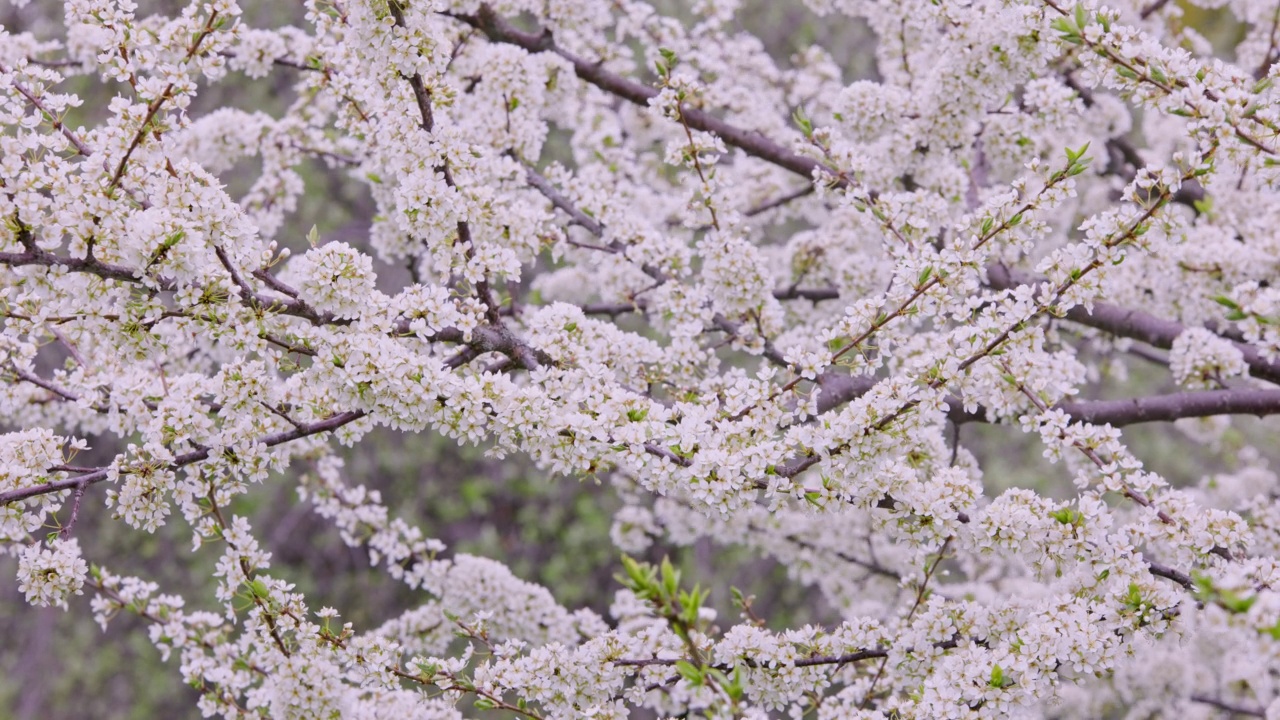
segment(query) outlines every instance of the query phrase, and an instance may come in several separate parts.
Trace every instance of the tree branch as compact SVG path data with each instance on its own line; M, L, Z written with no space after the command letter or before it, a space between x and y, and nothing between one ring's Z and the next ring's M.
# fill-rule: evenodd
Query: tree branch
M1168 320L1137 310L1128 309L1105 303L1094 303L1091 310L1076 305L1065 314L1068 320L1099 329L1118 336L1139 340L1153 346L1164 349L1170 349L1174 341L1186 328L1176 321ZM1236 341L1235 346L1240 350L1253 377L1280 384L1280 364L1265 359L1254 346ZM1034 278L995 262L986 268L989 286L998 289L1010 289L1035 282Z
M0 493L0 506L32 497L94 484L107 480L109 467L101 467L73 477L47 482L43 484ZM335 430L365 416L365 411L357 410L337 414L323 420L300 424L291 430L270 434L257 439L256 443L272 447L305 437ZM211 451L205 448L180 455L168 467L173 470L208 459Z
M601 63L580 57L558 46L549 30L538 32L524 32L486 6L482 5L476 15L445 13L483 32L491 41L515 45L531 53L552 52L569 62L579 78L603 90L637 105L646 107L659 92L651 87L605 70ZM823 171L833 177L837 174L818 161L792 152L782 145L754 131L743 130L704 111L692 108L682 108L683 118L690 128L715 134L728 144L760 159L783 168L812 181L816 171ZM835 179L836 186L844 186L844 181Z
M1153 422L1169 422L1180 419L1230 415L1254 415L1259 417L1280 414L1280 389L1231 388L1218 390L1188 391L1113 400L1084 400L1060 403L1054 407L1067 413L1074 421L1118 427ZM879 381L873 377L844 375L828 371L819 377L818 413L822 414L868 392ZM948 420L958 425L989 422L986 411L980 407L972 412L965 410L963 400L954 396L946 398Z
M1248 707L1213 698L1200 694L1192 694L1187 698L1193 702L1208 705L1233 714L1243 715L1253 717L1266 717L1266 712L1262 709Z
M84 157L89 157L93 152L75 132L66 126L54 113L50 112L41 100L22 83L14 79L13 88L44 116L48 118L54 128L74 147L78 154ZM10 74L13 70L0 63L0 74Z
M1057 405L1075 420L1096 424L1108 423L1116 427L1151 422L1167 422L1179 419L1244 414L1261 417L1280 413L1280 390L1242 388L1186 392L1112 400L1093 400L1062 403Z

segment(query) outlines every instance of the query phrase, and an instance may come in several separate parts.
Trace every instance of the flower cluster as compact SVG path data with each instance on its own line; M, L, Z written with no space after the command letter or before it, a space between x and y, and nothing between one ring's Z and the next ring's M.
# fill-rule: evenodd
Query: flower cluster
M1191 387L1206 388L1222 384L1225 380L1242 375L1247 371L1242 352L1234 344L1204 328L1188 328L1175 339L1170 350L1170 370L1176 382Z
M64 609L68 607L67 599L71 594L82 595L88 568L76 539L64 540L55 540L46 545L31 545L19 552L18 588L32 605L44 607L54 605Z

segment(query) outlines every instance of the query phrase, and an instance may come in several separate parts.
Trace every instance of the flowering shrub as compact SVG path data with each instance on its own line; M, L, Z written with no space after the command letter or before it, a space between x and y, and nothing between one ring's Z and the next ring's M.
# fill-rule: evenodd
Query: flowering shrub
M637 0L307 0L305 27L250 28L235 0L197 0L172 17L139 15L132 0L66 0L62 33L0 31L0 368L0 411L13 431L0 437L0 543L18 559L18 586L32 604L65 606L83 592L103 626L120 613L139 615L209 717L455 718L472 705L529 718L659 716L873 718L1042 717L1280 716L1280 483L1257 451L1232 451L1216 475L1174 486L1126 448L1123 425L1176 421L1212 452L1230 415L1280 413L1280 194L1280 14L1274 1L1226 2L1244 32L1227 63L1182 15L1201 1L808 0L833 23L863 21L876 35L876 80L845 81L832 55L817 46L781 59L739 28L735 0L700 0L682 21ZM669 565L623 559L610 616L560 606L551 590L519 579L498 561L456 552L388 509L396 503L346 477L331 442L355 443L376 427L433 433L529 459L548 474L607 478L624 500L611 535L624 552L707 538L776 559L844 618L831 626L771 627L740 597L741 618L715 618L703 589ZM356 627L294 591L232 501L287 467L303 468L300 495L351 545L417 592L422 605L377 627ZM117 575L75 526L82 504L99 504L140 532L185 522L200 553L215 553L218 613L194 611L146 578ZM281 235L305 187L297 166L316 158L364 183L377 209L365 245ZM956 429L975 422L1031 434L1075 476L1073 489L991 491ZM280 117L230 108L199 110L192 103L209 84L286 77L296 97ZM1124 383L1129 357L1162 364L1163 392ZM218 179L249 155L262 169L239 200ZM116 97L87 114L73 88L102 82ZM109 464L75 464L88 443L118 449ZM375 272L374 258L409 269L398 288Z

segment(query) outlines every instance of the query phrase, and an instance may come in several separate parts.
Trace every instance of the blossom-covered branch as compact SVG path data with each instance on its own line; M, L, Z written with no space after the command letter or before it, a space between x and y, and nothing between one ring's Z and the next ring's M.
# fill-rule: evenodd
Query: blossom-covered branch
M1280 492L1267 422L1280 411L1279 203L1280 93L1275 3L1231 2L1242 40L1221 59L1182 3L1005 0L805 3L866 62L856 68L816 45L779 57L793 39L748 33L756 0L696 2L672 16L646 1L308 0L293 22L255 26L237 0L192 0L177 14L142 16L131 1L68 0L60 17L0 32L0 413L0 551L16 557L18 588L30 604L68 606L89 591L96 620L136 614L210 716L460 718L459 701L525 718L658 716L872 718L1180 716L1218 712L1280 718L1273 659L1280 641ZM461 552L419 529L417 503L364 477L347 483L340 449L392 430L482 446L488 463L514 461L531 484L590 477L575 507L613 514L608 537L623 553L616 592L576 612L502 562ZM416 606L378 613L319 608L273 570L267 535L239 510L288 495L263 488L291 482L325 529L408 589ZM213 568L209 604L106 568L118 561L94 541L96 503L141 534L177 520ZM684 546L741 559L799 586L762 601L663 557ZM1149 464L1150 444L1121 430L1137 423L1166 424L1198 462ZM468 492L453 464L429 473L432 497ZM261 108L216 107L223 82L236 97L270 97ZM1026 454L1062 464L1065 474L1005 463ZM322 203L351 221L335 238Z

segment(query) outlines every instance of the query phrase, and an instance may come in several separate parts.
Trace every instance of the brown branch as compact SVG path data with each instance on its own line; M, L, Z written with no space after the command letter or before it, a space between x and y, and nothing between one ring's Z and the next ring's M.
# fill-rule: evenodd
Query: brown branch
M547 179L530 166L526 165L526 176L529 184L540 192L557 208L568 214L575 223L581 226L597 238L603 239L605 228L603 224L587 215L561 193L555 189ZM605 246L589 246L579 243L572 244L615 254L625 255L626 245L619 240L615 239ZM658 267L650 263L644 263L639 268L653 279L660 285L668 281L666 274Z
M546 197L554 206L569 215L575 223L585 228L594 235L603 239L605 228L600 222L588 216L552 186L548 180L531 167L526 165L526 176L529 184ZM645 311L644 302L634 301L631 305L615 304L594 305L583 308L584 314L606 314L612 316L634 311ZM732 337L741 337L741 324L730 320L717 312L713 319L713 327ZM788 364L783 356L768 339L764 339L763 356L771 362L785 368ZM655 280L659 285L667 282L667 277L660 269L649 263L641 265L641 270ZM626 246L619 240L615 239L607 246L596 247L599 251L625 255ZM712 209L713 221L716 215ZM700 178L702 173L699 165Z
M1151 422L1169 422L1177 419L1246 414L1261 417L1280 413L1280 390L1243 388L1174 393L1115 400L1094 400L1070 402L1057 405L1075 420L1095 424L1108 423L1116 427Z
M1277 4L1273 13L1270 31L1268 37L1268 48L1263 58L1258 67L1254 70L1252 75L1255 80L1261 80L1268 75L1271 67L1277 60L1276 54L1278 37L1277 32L1280 28L1280 4Z
M214 248L217 258L230 275L234 285L238 288L241 297L248 306L255 307L255 294L252 288L247 283L233 263L223 247L215 244Z
M75 486L73 494L73 501L70 516L67 523L62 527L58 534L60 539L64 539L69 536L78 519L83 497L87 486L83 481Z
M32 497L99 483L107 479L109 467L100 467L89 472L72 477L0 493L0 506ZM323 420L302 424L291 430L271 434L258 438L255 443L273 447L305 437L338 429L365 416L365 411L357 410L337 414ZM177 456L168 468L174 470L208 459L211 452L207 447ZM122 468L121 473L127 472Z
M527 182L551 202L554 207L569 215L573 223L585 228L588 232L597 237L603 237L604 229L601 223L578 208L552 185L545 177L536 171L533 167L525 165Z
M720 313L716 313L712 320L713 326L717 329L732 337L741 337L742 324L731 321L726 318ZM786 369L789 365L781 352L769 340L762 337L763 345L762 355L772 363Z
M1164 349L1170 349L1174 341L1187 327L1177 322L1160 318L1142 311L1123 308L1115 305L1095 302L1090 310L1078 305L1070 309L1065 316L1068 320L1099 329L1118 336L1139 340L1153 346ZM1274 383L1280 384L1280 364L1264 358L1256 348L1248 344L1236 342L1235 346L1240 350L1251 376ZM1036 279L997 263L987 266L988 285L997 289L1010 289L1018 286L1032 284Z
M1140 13L1140 17L1145 20L1169 4L1170 0L1155 0L1155 1L1143 8Z
M409 81L421 118L421 128L430 134L434 128L434 118L431 103L431 94L426 88L420 73L415 73L411 76L406 76ZM400 0L388 0L387 4L396 26L402 29L406 29L406 22Z
M77 402L81 399L78 395L38 376L27 372L15 366L13 368L14 375L17 379L37 386L68 402ZM94 405L94 409L100 413L105 413L108 409Z
M531 370L552 362L547 353L532 348L502 324L473 328L470 341L458 328L445 328L435 333L432 339L444 342L473 344L478 352L500 352L512 358L516 366ZM138 283L142 273L131 268L103 262L94 258L79 258L59 255L35 248L22 253L0 253L0 264L15 267L30 265L50 267L59 266L73 272L80 272L130 283ZM315 325L347 325L351 321L334 318L331 313L318 311L299 299L272 297L251 291L243 276L232 266L229 258L218 248L219 259L230 274L241 296L250 305L304 319ZM312 355L314 351L291 344L270 335L260 335L263 339L293 352ZM150 280L158 290L172 291L178 289L176 281L162 276L151 276ZM409 320L401 320L391 328L396 335L410 335ZM295 290L274 279L265 282L284 294L296 294ZM271 276L259 270L254 277Z
M1266 713L1264 709L1248 707L1213 698L1200 694L1193 694L1188 697L1190 701L1211 706L1229 713L1254 717L1265 717Z
M611 317L637 312L644 312L646 309L644 303L638 302L628 303L605 303L587 304L579 307L585 315L607 315Z
M826 665L835 665L839 666L868 659L887 658L890 650L877 648L861 650L846 654L830 656L814 656L799 658L794 661L794 667L810 667ZM607 662L617 666L634 667L665 666L675 666L680 659L656 658L625 658ZM933 644L933 648L943 650L955 649L959 644L959 640L955 638ZM766 666L750 658L744 658L743 662L748 667L756 668ZM716 665L711 667L722 671L731 672L733 667ZM909 655L914 650L907 650Z
M807 196L811 194L815 191L815 187L811 184L802 187L790 193L778 197L748 209L743 214L747 217L752 217L787 204L793 201Z
M815 303L826 300L839 299L840 295L838 290L833 288L796 288L776 288L772 293L774 298L780 300L805 299ZM612 317L637 312L646 312L646 304L639 299L629 303L598 303L582 305L580 309L587 315L607 315ZM609 247L596 247L603 251L612 251Z
M112 279L136 284L140 279L142 273L131 268L102 262L98 260L57 255L38 248L34 248L22 253L0 253L0 265L7 265L13 267L32 265L48 267L60 266L71 272L81 272L96 275L105 279ZM153 277L158 290L177 290L176 283L163 277Z
M1192 578L1187 574L1177 570L1149 560L1148 565L1149 572L1153 575L1171 580L1179 584L1185 589L1189 591L1193 590L1194 584Z
M251 274L272 289L283 294L296 299L298 295L298 291L290 286L281 281L267 269L265 268L253 271Z
M284 57L273 57L271 61L273 65L290 68L302 71L317 72L323 72L323 68L314 66L301 61L294 60ZM237 59L239 54L226 50L221 50L218 55L227 59Z
M108 195L118 187L125 173L129 159L148 135L152 134L151 125L165 102L173 97L172 92L175 86L175 82L170 82L148 105L146 114L113 172L108 185ZM216 30L219 17L219 10L212 10L203 27L194 37L182 62L187 62L197 54L203 41Z
M1138 151L1126 136L1122 135L1105 139L1105 145L1109 161L1105 173L1119 176L1127 182L1132 181L1137 172L1147 166ZM1190 207L1199 214L1197 204L1203 201L1205 196L1204 188L1194 179L1185 179L1178 191L1171 196L1171 201ZM1064 84L1078 95L1086 108L1090 108L1096 104L1092 90L1076 81L1071 72L1065 72L1062 78ZM1169 0L1161 0L1157 4L1162 4Z
M865 560L836 549L821 547L794 535L785 535L785 539L800 547L815 553L830 553L839 559L868 571L868 575L875 574L898 582L902 579L900 574L879 564L873 560Z
M918 588L914 602L903 622L904 625L909 625L912 619L925 598L927 591L927 587L939 566L946 557L947 552L954 538L949 536L942 544L931 566L926 559L926 564L924 577ZM859 704L859 709L866 709L874 698L874 691L886 668L888 657L887 652L878 667L877 671Z
M56 117L30 89L20 82L13 80L13 87L34 107L50 120L52 127L65 137L81 156L88 157L93 153L84 142L69 128ZM0 63L0 74L9 74L13 70Z
M411 76L403 76L409 81L421 118L420 126L424 132L431 134L434 129L434 119L431 94L420 73L415 73ZM475 295L485 307L485 316L492 325L501 327L503 323L500 312L500 305L496 300L486 276L474 283ZM457 242L465 248L464 254L469 262L474 256L474 244L469 224L465 219L456 222ZM401 0L388 0L387 4L394 21L395 26L403 29L407 27ZM456 185L447 160L442 160L436 170L442 173L447 186L456 190ZM524 357L532 357L532 353L522 343L518 349ZM536 367L522 361L525 367L532 369Z
M804 299L813 302L818 302L840 298L840 291L835 288L793 288L778 289L773 291L774 298L779 300Z
M515 45L531 53L552 52L569 62L579 78L607 92L639 106L646 107L659 92L648 86L608 71L602 63L577 56L556 44L550 31L532 32L522 31L506 19L498 15L487 5L482 5L476 15L454 14L448 15L483 32L491 41ZM722 120L707 112L691 108L682 108L683 118L690 128L715 134L731 146L741 149L747 154L788 170L812 182L818 170L833 177L839 175L816 160L794 153L782 145L754 131L745 130ZM834 179L836 186L843 186L846 181Z
M1259 417L1280 414L1280 390L1248 388L1231 388L1216 390L1189 391L1111 400L1083 400L1059 403L1055 407L1064 411L1076 421L1094 424L1110 424L1117 427L1154 422L1169 422L1180 419L1230 415L1254 415ZM818 413L822 414L868 392L879 381L872 377L841 374L829 370L819 377ZM989 422L985 409L965 410L963 400L950 395L946 400L949 420L955 424L982 423Z
M1148 496L1129 487L1128 483L1121 478L1122 494L1143 507L1154 509L1159 519L1169 525L1177 525L1176 521L1164 511L1156 507ZM1090 445L1077 439L1069 442L1092 462L1105 475L1114 463L1114 456L1105 459ZM1048 412L1050 407L1040 399L1038 395L1019 380L1013 379L1010 383L1026 397L1041 414ZM1001 360L1000 365L1009 379L1015 377L1007 361ZM1066 431L1059 431L1058 435L1059 439L1067 439Z
M22 253L0 253L0 265L15 267L28 266L61 267L69 271L95 275L102 278L137 284L143 278L145 271L103 262L92 257L81 258L56 254L37 248L32 248ZM347 324L347 322L333 318L331 314L319 312L300 300L291 298L285 299L269 297L261 294L251 294L250 302L286 315L303 318L316 325L327 324ZM177 281L160 275L152 275L148 277L156 290L173 291L178 289Z

